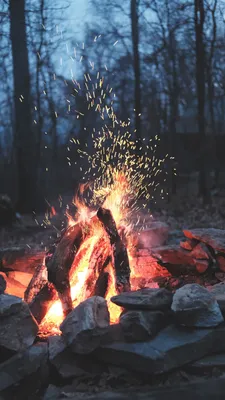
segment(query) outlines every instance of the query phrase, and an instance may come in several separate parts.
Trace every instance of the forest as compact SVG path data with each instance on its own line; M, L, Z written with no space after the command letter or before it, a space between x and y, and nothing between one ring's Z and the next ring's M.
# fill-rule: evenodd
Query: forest
M0 99L0 168L1 192L9 195L21 213L45 208L44 198L50 199L74 191L78 182L83 178L76 152L71 150L68 155L68 145L72 138L78 139L81 146L90 145L92 132L101 131L104 122L94 108L88 107L86 79L92 79L95 86L99 75L114 92L113 109L118 121L129 121L129 130L134 139L140 141L158 136L161 140L161 152L168 153L175 160L167 168L167 199L170 203L180 188L185 188L186 196L195 195L206 204L211 202L212 194L223 189L224 163L223 149L225 142L225 74L223 66L225 53L225 5L223 0L195 0L191 1L175 0L157 0L93 1L27 0L4 0L1 5L0 74L1 78ZM83 10L79 15L79 4Z

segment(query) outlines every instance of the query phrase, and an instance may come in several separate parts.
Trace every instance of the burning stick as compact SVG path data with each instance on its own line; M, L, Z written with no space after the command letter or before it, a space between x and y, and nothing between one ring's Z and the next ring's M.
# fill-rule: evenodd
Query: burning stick
M120 237L117 230L116 224L113 218L111 211L100 207L97 213L99 219L103 225L109 237L112 249L113 259L113 266L115 271L116 283L116 289L118 293L124 292L126 291L130 291L130 270L129 261L128 257L127 250Z
M48 272L48 279L55 287L58 293L60 300L62 304L64 316L66 316L72 309L72 302L70 290L69 274L71 266L73 262L75 256L82 242L83 237L81 225L78 223L73 226L69 227L64 233L55 249L54 253L46 259L46 264Z

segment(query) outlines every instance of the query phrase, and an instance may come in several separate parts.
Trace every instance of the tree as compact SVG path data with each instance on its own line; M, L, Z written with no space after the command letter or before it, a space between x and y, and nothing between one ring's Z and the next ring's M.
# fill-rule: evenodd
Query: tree
M35 151L35 136L32 130L31 99L30 92L30 80L28 56L25 15L25 0L9 0L10 22L10 32L12 48L13 66L14 90L14 103L15 121L14 128L16 151L18 182L18 209L22 212L28 212L34 209L36 202L36 187L37 169Z
M199 138L201 147L200 155L199 172L199 193L203 198L204 203L208 203L210 200L210 192L207 187L206 174L206 155L205 146L206 142L205 121L205 56L204 33L205 11L204 4L204 0L194 0L194 17L196 48L196 86L198 107L198 111L197 115L198 123Z
M141 113L141 88L140 84L141 76L140 62L139 47L139 29L138 14L138 10L139 0L131 0L131 19L132 35L133 57L133 63L135 82L134 96L135 108L135 123L136 139L139 140L141 139L141 121L140 117Z

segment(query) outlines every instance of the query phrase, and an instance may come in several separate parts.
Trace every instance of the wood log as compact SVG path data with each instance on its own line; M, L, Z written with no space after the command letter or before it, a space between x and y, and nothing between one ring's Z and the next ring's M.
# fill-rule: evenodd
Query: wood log
M83 296L84 301L87 298L95 295L96 291L98 292L98 295L104 297L105 288L102 290L104 294L101 294L100 286L102 286L100 276L104 273L104 269L106 268L109 263L111 259L111 250L108 238L102 237L97 240L97 241L91 253L89 261L87 277L85 284ZM98 285L97 283L98 279L100 279Z
M48 281L48 275L46 265L43 263L39 265L30 281L24 294L24 300L29 304L32 302L35 297L41 290L46 284Z
M12 271L17 271L22 272L29 273L33 274L38 266L43 260L45 256L45 252L30 249L26 246L27 247L18 247L6 248L0 249L0 271L7 273L7 272Z
M46 282L44 286L42 286L39 292L35 296L32 301L29 305L31 312L38 323L39 324L40 324L50 308L53 302L58 298L56 290L53 284L49 282Z
M103 225L109 237L112 250L112 260L113 266L115 273L116 289L117 293L125 292L126 291L130 291L130 271L129 260L127 250L120 237L117 230L116 224L113 218L111 211L100 207L97 213L99 219Z
M71 312L73 307L72 304L70 289L69 272L75 256L83 240L83 236L81 224L78 223L73 226L69 227L63 234L58 244L55 249L54 253L46 258L46 264L48 272L48 279L54 286L57 291L62 304L64 316Z

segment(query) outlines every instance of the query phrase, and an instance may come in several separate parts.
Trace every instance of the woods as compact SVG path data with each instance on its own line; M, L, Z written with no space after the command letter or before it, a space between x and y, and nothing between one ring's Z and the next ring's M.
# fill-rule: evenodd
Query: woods
M167 165L167 189L169 202L184 184L183 177L198 173L198 194L205 203L210 203L212 189L223 187L224 161L221 149L224 145L225 119L225 79L223 63L225 53L224 30L224 10L225 4L223 0L197 0L189 1L147 0L105 1L93 1L85 11L82 26L76 29L65 21L79 18L72 3L64 4L59 1L55 4L50 0L41 0L34 3L30 0L10 0L2 5L1 14L0 72L2 79L0 117L0 146L2 155L0 165L1 192L9 194L15 204L18 211L27 212L43 207L44 199L73 190L82 177L80 161L74 153L68 153L68 145L72 137L82 142L82 146L90 145L89 137L93 131L101 131L103 123L98 111L88 107L86 81L88 75L94 82L98 73L113 90L113 112L119 121L129 121L129 128L133 137L139 141L159 135L164 149L175 158L174 163ZM174 169L177 165L178 177L174 176ZM115 119L110 121L115 130Z

